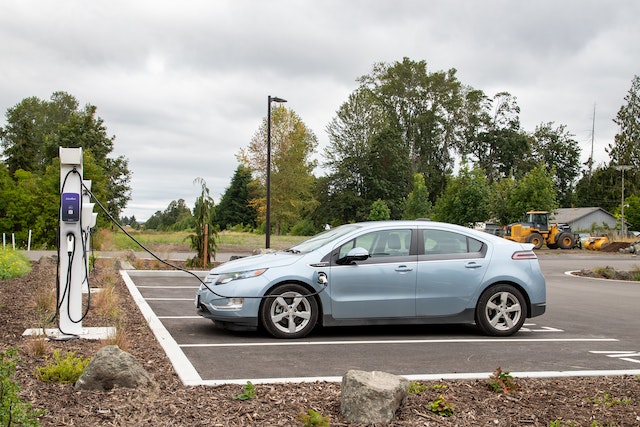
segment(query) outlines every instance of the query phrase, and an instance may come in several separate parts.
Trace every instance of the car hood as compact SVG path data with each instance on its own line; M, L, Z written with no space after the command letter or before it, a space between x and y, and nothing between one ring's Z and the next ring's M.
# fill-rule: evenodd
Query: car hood
M264 254L241 258L224 263L216 267L209 272L212 274L219 274L265 268L271 268L287 266L296 262L304 256L303 254L296 254L284 252L276 252Z

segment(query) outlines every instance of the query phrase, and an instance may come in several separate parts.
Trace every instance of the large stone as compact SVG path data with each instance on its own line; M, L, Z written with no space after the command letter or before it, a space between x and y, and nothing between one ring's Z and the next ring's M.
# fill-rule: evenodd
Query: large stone
M104 391L109 390L116 386L130 388L148 387L153 385L153 381L150 376L131 354L121 350L117 345L112 345L101 348L91 360L83 373L75 385L76 389L93 390L100 390Z
M380 371L367 372L358 370L350 370L343 376L341 392L341 412L347 421L353 423L367 424L390 423L395 417L397 411L406 399L409 385L409 381L405 378Z

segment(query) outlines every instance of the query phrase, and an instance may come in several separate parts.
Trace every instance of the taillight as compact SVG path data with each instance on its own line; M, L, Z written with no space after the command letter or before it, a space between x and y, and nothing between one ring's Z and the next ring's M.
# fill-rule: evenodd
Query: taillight
M512 258L512 259L517 260L524 260L537 259L537 256L533 250L528 250L524 251L518 251L513 253Z

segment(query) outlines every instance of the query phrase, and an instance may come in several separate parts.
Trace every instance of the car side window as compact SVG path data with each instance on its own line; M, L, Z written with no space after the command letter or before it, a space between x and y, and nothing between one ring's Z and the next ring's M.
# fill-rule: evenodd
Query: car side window
M424 255L462 254L482 252L483 248L483 243L477 240L458 233L448 231L423 229Z
M354 239L341 246L339 252L339 258L343 258L353 247L361 247L366 249L369 253L371 258L395 256L407 256L410 254L411 238L411 229L399 229L397 230L381 230L365 234Z

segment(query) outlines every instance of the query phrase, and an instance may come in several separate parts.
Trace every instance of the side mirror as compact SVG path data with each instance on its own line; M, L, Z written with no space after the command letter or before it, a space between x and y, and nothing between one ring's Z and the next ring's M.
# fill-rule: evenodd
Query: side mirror
M365 249L361 247L357 247L352 249L348 252L346 256L338 260L338 264L351 264L356 261L362 261L366 260L370 257L369 252Z

